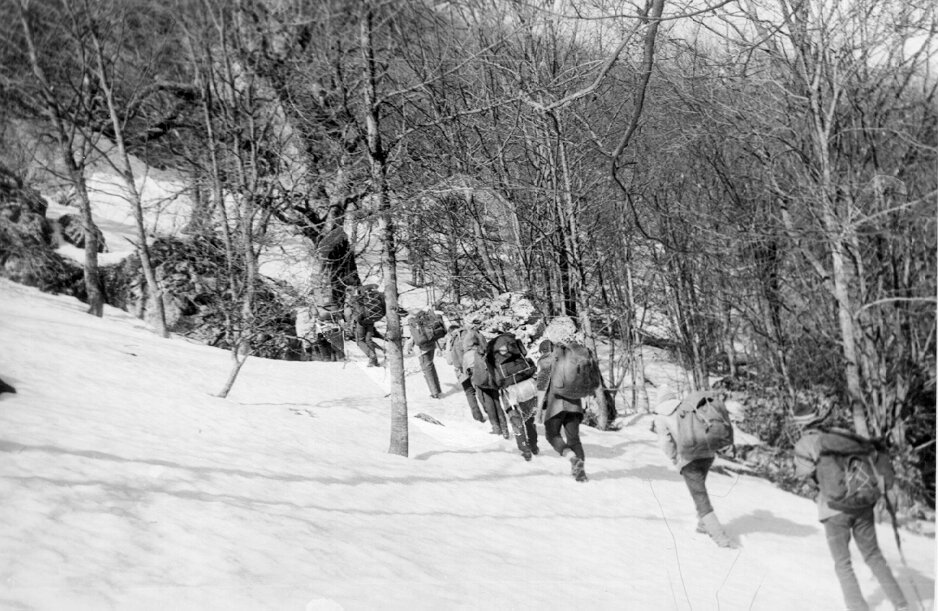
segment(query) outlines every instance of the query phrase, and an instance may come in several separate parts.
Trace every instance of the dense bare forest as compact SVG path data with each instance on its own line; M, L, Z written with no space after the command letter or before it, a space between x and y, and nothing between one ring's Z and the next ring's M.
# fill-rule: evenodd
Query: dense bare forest
M169 289L166 262L211 265L218 332L205 340L230 348L236 363L278 341L277 325L290 315L272 296L281 289L258 276L258 257L277 223L307 240L311 294L292 296L329 312L359 283L355 248L366 233L381 242L390 374L403 385L401 322L398 312L398 260L406 261L416 283L439 287L446 307L511 291L529 295L546 316L575 316L589 336L613 346L606 382L636 411L649 405L638 345L650 343L670 350L692 374L694 386L706 387L714 373L751 408L750 428L780 454L791 448L789 411L797 402L833 404L839 421L867 436L888 440L909 505L934 506L936 223L938 168L938 19L934 3L881 0L773 0L677 2L455 0L451 2L237 0L3 0L0 50L4 173L9 183L62 192L79 216L86 260L69 285L95 315L116 299L110 271L98 265L98 233L85 179L90 163L110 163L126 185L127 205L138 220L136 291L159 296ZM193 207L185 249L147 239L133 158L186 175ZM5 275L36 280L48 271L21 272L31 244L18 233L0 227L0 253ZM151 299L158 333L169 333L163 299ZM402 388L392 394L393 414L407 414ZM667 321L665 334L649 331L652 317ZM63 292L61 278L44 281Z

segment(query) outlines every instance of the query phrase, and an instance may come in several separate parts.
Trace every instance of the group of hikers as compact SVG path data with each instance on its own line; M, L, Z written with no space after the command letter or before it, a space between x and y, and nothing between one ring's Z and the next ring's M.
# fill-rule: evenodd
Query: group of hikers
M491 433L509 439L513 436L523 458L529 462L539 451L536 423L542 423L547 442L561 457L569 457L572 477L578 482L587 482L584 450L579 430L585 414L584 400L601 389L602 377L593 351L575 341L541 339L536 360L530 358L522 342L508 330L486 339L475 320L446 327L442 314L426 308L408 316L409 347L415 348L431 398L440 398L442 393L434 362L437 349L454 369L474 420L491 425ZM910 608L878 545L875 530L874 506L881 497L889 504L894 477L887 453L875 444L848 431L829 426L831 410L820 411L812 406L796 405L791 418L802 433L795 447L795 475L817 487L816 504L848 611L868 610L852 566L849 545L852 537L884 593L897 611ZM733 428L720 391L695 391L680 397L668 387L659 388L652 427L660 446L684 480L696 510L698 532L705 533L720 547L736 547L717 517L708 494L706 480L719 451L733 444ZM345 318L351 323L348 330L373 367L377 365L375 316L384 314L383 308L376 305L370 315L361 303Z
M523 458L529 462L539 451L535 420L543 422L546 441L562 456L569 455L572 476L577 481L586 483L585 457L578 430L585 414L583 399L593 394L599 386L599 366L589 349L577 344L555 344L546 338L539 343L537 362L530 358L522 342L512 332L502 332L489 339L473 324L445 326L439 312L421 311L410 317L409 324L412 342L418 353L421 367L432 398L441 397L441 390L433 359L439 342L445 359L454 369L474 419L481 423L489 422L491 433L509 439L513 436Z

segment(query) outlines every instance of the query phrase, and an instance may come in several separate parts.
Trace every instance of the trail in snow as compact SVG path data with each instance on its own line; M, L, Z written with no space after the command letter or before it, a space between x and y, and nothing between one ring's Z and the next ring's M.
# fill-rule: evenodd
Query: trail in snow
M161 340L126 313L108 307L104 320L86 316L80 303L0 280L0 376L17 387L17 395L0 395L0 607L15 609L569 609L838 609L843 603L813 504L751 477L713 474L709 485L715 508L740 549L722 550L694 531L693 505L681 479L658 450L644 417L619 432L583 431L590 483L578 484L570 478L568 461L553 454L541 440L542 454L525 463L512 442L487 434L488 426L473 421L451 369L437 358L445 398L430 400L414 356L407 358L409 414L427 413L445 426L410 418L410 459L388 455L390 417L382 369L363 368L360 362L322 363L249 360L227 401L214 397L229 369L228 353L179 339ZM879 525L880 543L909 598L931 607L934 597L935 541L903 532L907 566L901 563L887 525ZM875 610L890 607L859 556L853 558L863 589Z

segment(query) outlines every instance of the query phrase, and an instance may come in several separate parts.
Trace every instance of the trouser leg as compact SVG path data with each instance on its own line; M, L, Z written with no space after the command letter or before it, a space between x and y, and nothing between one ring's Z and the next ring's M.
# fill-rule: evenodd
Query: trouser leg
M853 535L859 549L866 563L870 568L890 602L896 607L901 607L907 605L907 600L883 555L878 544L875 529L875 520L872 506L857 516L853 525Z
M475 387L476 397L482 402L482 406L489 420L492 429L491 432L495 434L502 434L502 431L499 416L501 409L497 404L496 399L484 389Z
M529 452L529 448L525 432L524 424L520 412L516 409L512 409L509 414L509 419L515 438L518 449L524 453Z
M494 394L493 402L494 402L499 424L502 434L505 439L509 439L511 434L507 415L505 410L501 403L499 396L499 391L495 390L491 391L486 391Z
M693 461L684 467L681 472L695 505L698 518L702 518L713 510L706 487L706 477L714 458L706 458Z
M585 455L579 435L579 428L583 418L583 414L575 412L567 412L564 414L563 427L566 438L566 444L580 460L585 459Z
M461 382L462 387L467 399L473 418L479 422L485 422L486 419L481 410L477 399L475 387L472 385L471 380L467 378Z
M537 430L535 424L535 419L532 414L528 419L524 421L525 431L528 445L532 452L536 454L538 451L538 443L537 445L538 437Z
M428 351L419 353L419 362L431 396L436 398L440 395L441 391L438 377L433 360L435 350L431 347Z
M549 444L554 448L556 452L562 456L567 449L567 445L562 437L560 432L563 426L563 412L548 419L544 422L545 432L545 436Z
M844 598L848 611L867 611L869 607L864 599L854 572L850 555L849 544L851 537L852 517L844 512L826 519L823 523L828 544L834 563L835 570Z
M355 332L355 337L356 343L369 360L369 364L373 365L377 365L377 357L375 349L375 345L372 338L373 336L372 331L362 325L357 325Z

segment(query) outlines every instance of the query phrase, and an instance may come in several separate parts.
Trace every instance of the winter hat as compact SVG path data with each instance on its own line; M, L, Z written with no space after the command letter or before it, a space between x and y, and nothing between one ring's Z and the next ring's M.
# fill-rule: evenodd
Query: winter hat
M553 351L554 345L552 341L548 339L544 339L546 340L541 341L539 345L539 353L542 355L546 355Z
M801 427L805 427L824 420L827 416L830 410L826 409L822 410L815 406L804 403L796 403L792 410L792 419L795 424Z

